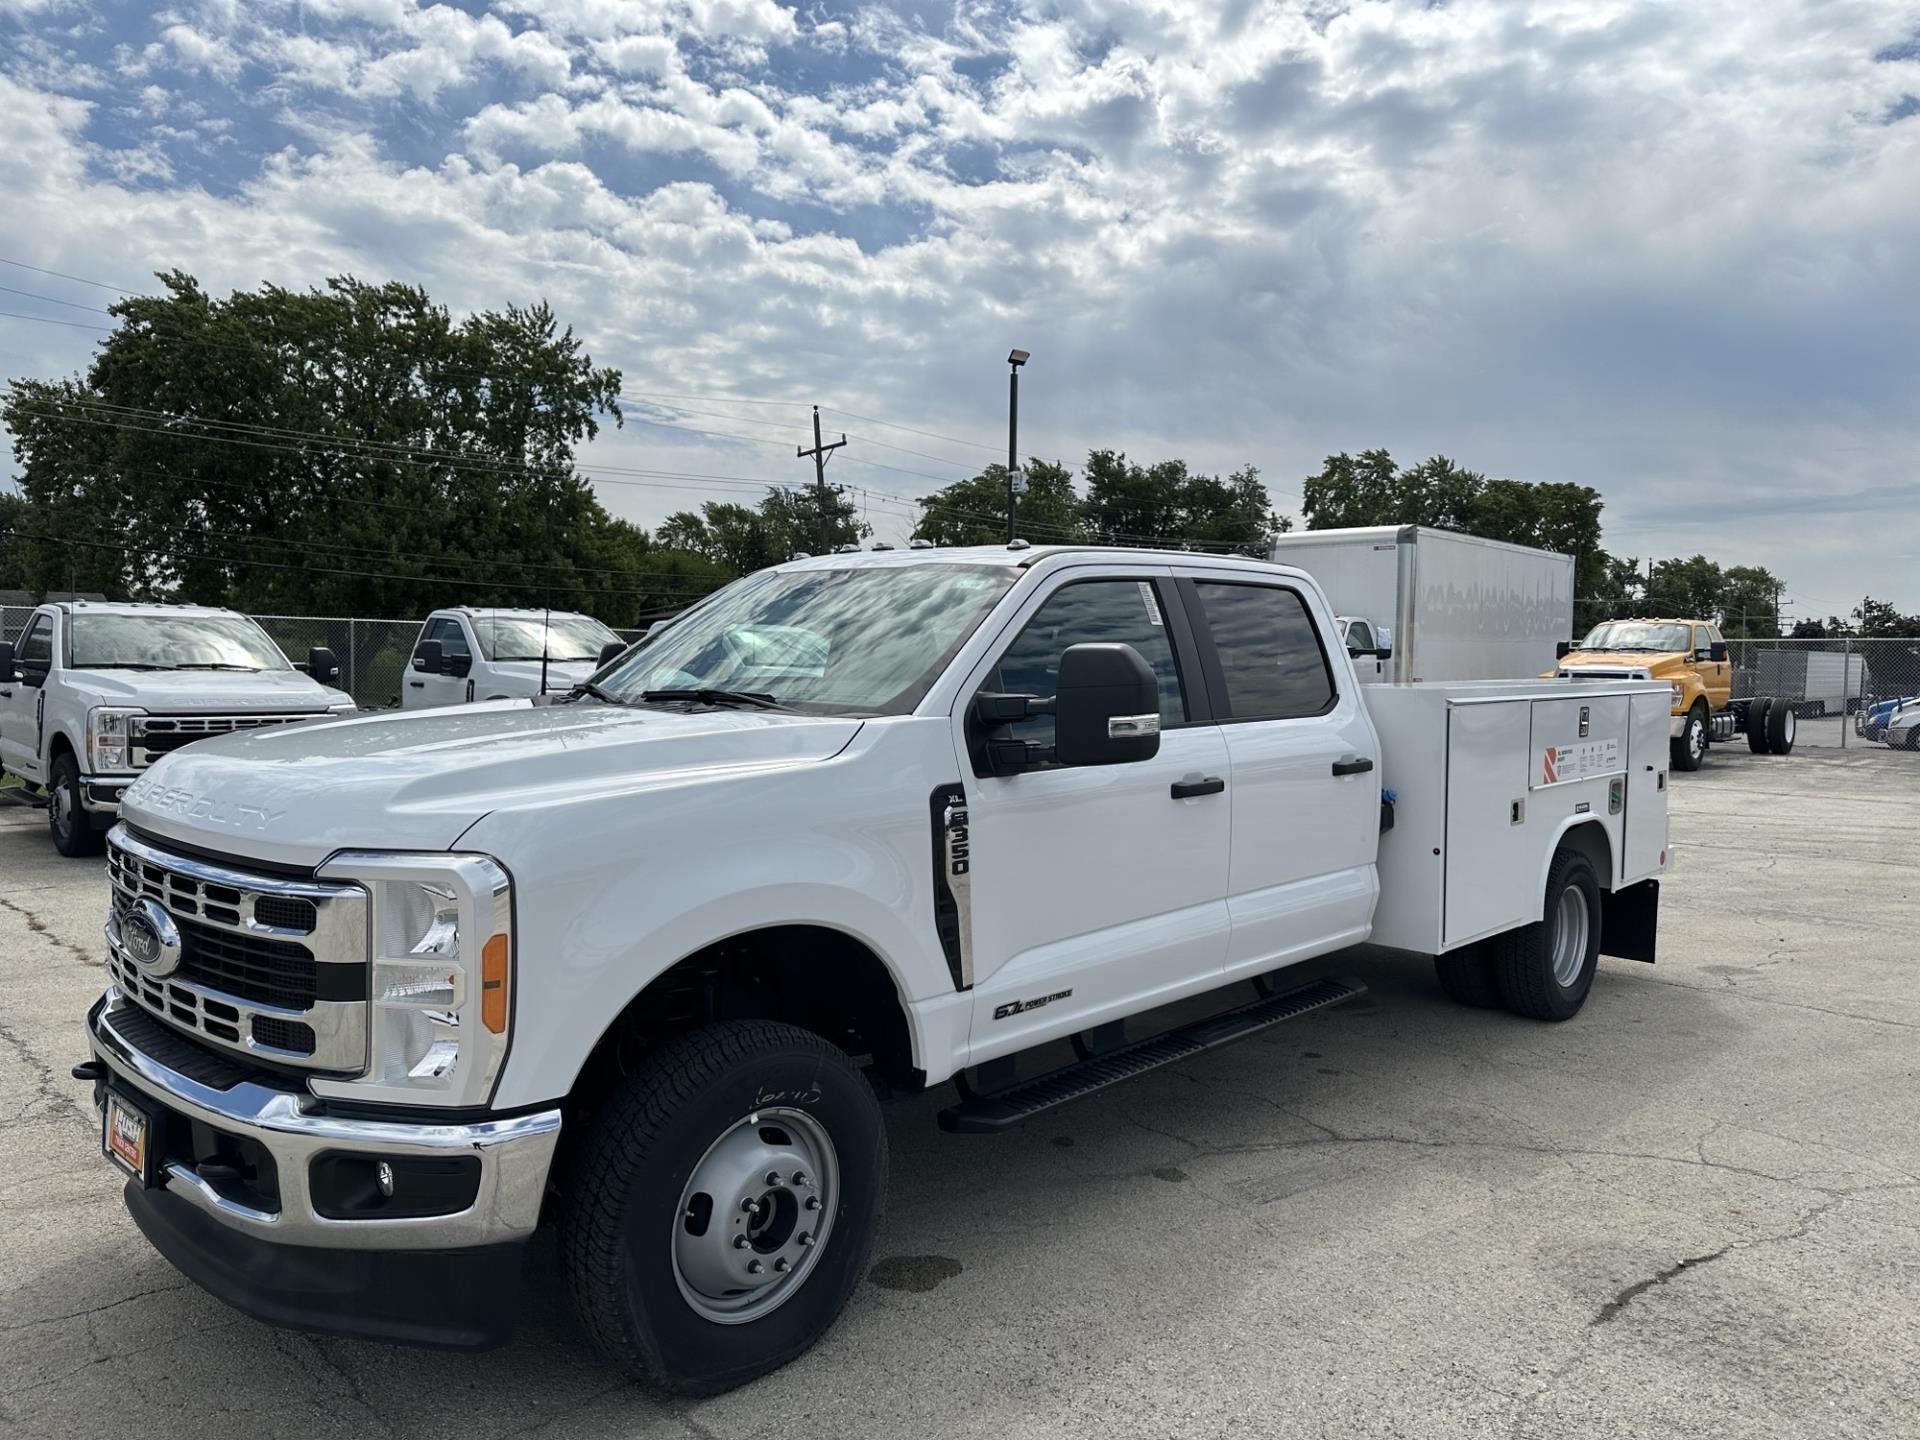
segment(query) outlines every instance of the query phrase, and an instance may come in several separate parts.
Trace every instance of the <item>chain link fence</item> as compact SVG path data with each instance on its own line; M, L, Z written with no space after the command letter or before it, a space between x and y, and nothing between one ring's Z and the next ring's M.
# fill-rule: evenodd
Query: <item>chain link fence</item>
M1767 697L1792 703L1797 717L1797 746L1824 747L1884 746L1892 743L1909 749L1905 733L1888 740L1887 721L1895 704L1920 697L1920 639L1839 637L1822 639L1734 640L1729 645L1735 701Z

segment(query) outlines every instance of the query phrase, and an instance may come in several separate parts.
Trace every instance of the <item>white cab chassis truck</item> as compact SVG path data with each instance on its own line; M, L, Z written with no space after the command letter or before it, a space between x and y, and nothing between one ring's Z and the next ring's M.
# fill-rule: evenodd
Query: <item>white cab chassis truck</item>
M803 1352L829 1327L863 1273L888 1182L883 1096L952 1083L947 1131L993 1132L1135 1074L1353 997L1361 987L1305 963L1368 939L1430 955L1454 998L1556 1022L1581 1010L1602 953L1650 961L1667 840L1667 686L1652 682L1358 686L1321 590L1305 572L1245 559L1014 546L822 556L746 576L602 669L561 703L365 715L290 733L240 733L169 757L130 788L110 847L109 989L89 1013L88 1078L130 1211L155 1248L198 1283L255 1317L307 1329L470 1348L499 1343L512 1327L527 1239L552 1224L582 1325L615 1362L651 1385L700 1394L739 1384ZM1170 1033L1141 1033L1142 1013L1204 991L1220 995L1218 1014Z
M1575 564L1571 556L1430 527L1408 525L1346 528L1286 533L1275 538L1271 559L1312 573L1340 617L1340 632L1361 682L1455 681L1528 677L1553 669L1560 644L1572 638Z
M161 756L211 735L322 719L354 711L352 699L331 686L339 671L331 650L311 649L303 674L253 620L230 610L177 605L74 601L41 605L31 613L15 644L0 643L0 772L11 773L45 796L51 839L64 856L96 854L127 786Z
M417 709L565 692L589 676L626 645L614 631L590 615L534 609L481 609L459 607L432 612L423 624L403 680L401 707Z

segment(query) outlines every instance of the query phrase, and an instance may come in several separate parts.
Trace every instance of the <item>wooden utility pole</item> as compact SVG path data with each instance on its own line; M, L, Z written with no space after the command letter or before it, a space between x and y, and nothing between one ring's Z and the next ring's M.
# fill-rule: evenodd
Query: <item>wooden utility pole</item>
M844 433L837 442L824 443L822 438L819 406L815 405L812 412L814 444L811 449L797 448L797 458L813 458L816 475L816 496L818 508L819 547L821 554L830 551L828 524L828 497L824 479L824 466L830 452L847 444L847 438Z

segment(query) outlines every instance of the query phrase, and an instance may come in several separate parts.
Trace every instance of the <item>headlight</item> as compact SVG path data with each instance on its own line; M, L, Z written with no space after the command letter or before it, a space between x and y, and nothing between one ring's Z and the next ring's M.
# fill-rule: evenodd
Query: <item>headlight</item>
M350 699L333 704L329 707L328 714L335 716L342 716L357 713L357 705Z
M477 1106L488 1102L507 1048L511 1020L513 932L511 882L503 868L486 856L344 853L331 858L318 872L322 878L352 880L367 886L371 902L370 1051L367 1074L353 1082L314 1082L315 1092L402 1103Z
M146 711L138 708L96 707L89 710L86 725L86 746L89 769L94 773L124 772L132 769L130 740L132 718L146 715Z
M1677 706L1682 703L1684 696L1684 688L1681 682L1675 682L1671 683L1671 693L1673 705Z

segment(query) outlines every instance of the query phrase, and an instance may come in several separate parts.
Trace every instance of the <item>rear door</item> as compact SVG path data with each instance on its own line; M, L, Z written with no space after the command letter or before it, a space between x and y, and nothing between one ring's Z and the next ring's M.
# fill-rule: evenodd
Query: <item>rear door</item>
M973 1054L978 1061L1216 984L1227 940L1226 886L1230 815L1224 740L1210 721L1167 568L1147 566L1116 574L1065 570L1024 603L1002 646L970 676L954 715L969 859L965 969L955 980L974 987ZM980 690L1052 696L1064 649L1086 641L1130 644L1153 668L1160 683L1162 734L1158 756L1138 763L1076 768L1048 765L1006 778L978 774L968 741L968 705ZM1053 742L1053 717L1037 716L1012 727L1017 737L1042 746ZM934 795L936 825L954 809L944 787Z
M45 687L51 673L54 643L54 621L51 612L41 611L32 616L16 647L16 671L20 678L0 676L0 768L32 780L43 780L39 743L40 721L45 701Z
M1379 822L1379 746L1350 666L1341 663L1340 638L1316 593L1290 582L1195 569L1180 576L1214 713L1219 719L1229 755L1232 804L1228 905L1231 925L1225 974L1257 973L1363 940L1369 932L1378 885L1375 865Z

